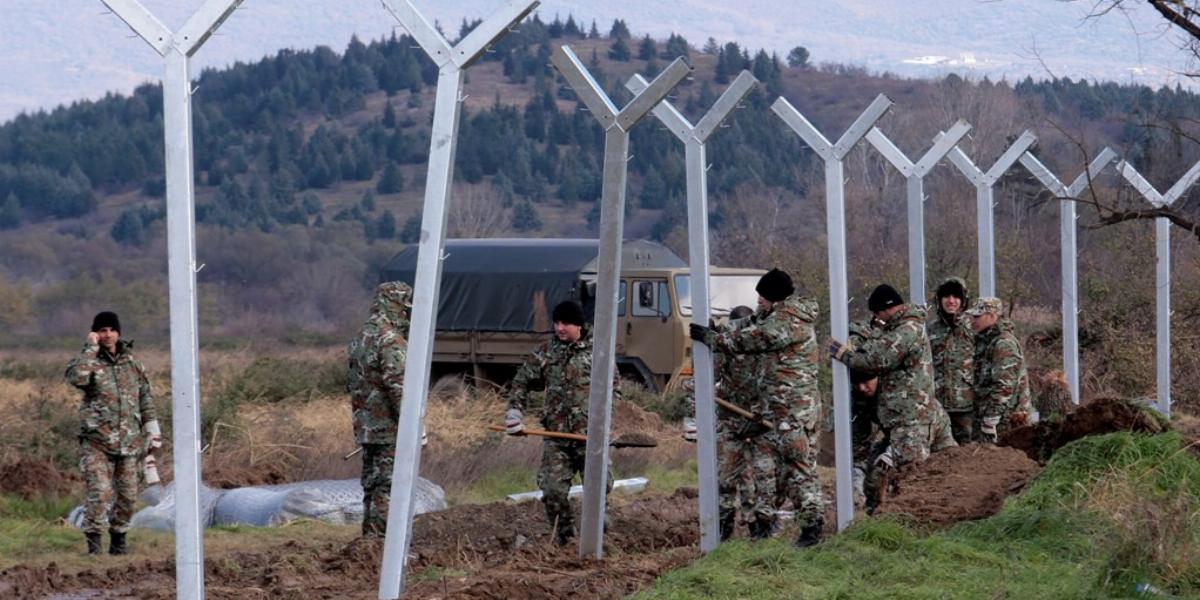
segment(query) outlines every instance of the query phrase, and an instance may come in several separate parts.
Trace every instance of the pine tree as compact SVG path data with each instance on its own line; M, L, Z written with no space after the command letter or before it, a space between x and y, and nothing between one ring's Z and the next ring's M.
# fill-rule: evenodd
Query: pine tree
M20 205L15 193L10 191L3 205L0 205L0 229L15 229L21 225L21 216Z
M402 192L405 183L403 176L398 165L390 160L377 185L377 191L381 194L392 194Z
M513 208L512 227L516 230L522 232L532 231L541 229L543 224L534 207L528 200L517 203Z
M628 62L631 58L631 51L624 37L617 37L608 52L608 58L612 60L623 62Z
M390 129L396 127L396 115L390 99L386 104L384 109L382 122L383 126Z
M110 230L111 237L117 242L123 245L139 246L145 243L146 236L141 217L132 210L127 209L123 211Z
M588 39L599 39L600 35L595 19L593 19L589 30L587 35Z
M787 56L787 62L790 67L803 69L808 67L810 55L808 50L802 46L798 46L791 49Z
M650 60L654 58L657 52L654 40L647 34L641 41L639 45L638 56L638 60Z
M624 39L626 40L630 38L631 34L624 20L619 19L615 19L610 30L608 38L613 39Z
M360 201L360 205L364 212L373 212L376 207L376 198L375 193L368 188L364 193Z
M374 234L377 239L394 239L396 236L396 220L394 214L389 210L385 210L376 223L374 227Z

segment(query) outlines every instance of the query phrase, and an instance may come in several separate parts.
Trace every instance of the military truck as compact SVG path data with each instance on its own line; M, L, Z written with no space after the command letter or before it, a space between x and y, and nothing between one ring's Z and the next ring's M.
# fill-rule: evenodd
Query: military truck
M562 300L579 300L590 320L594 318L598 239L496 239L458 239L446 241L433 358L435 376L468 370L475 378L498 382L506 382L532 351L552 334L551 311ZM666 247L652 241L638 240L623 243L616 346L618 368L622 375L642 382L653 391L663 389L690 361L691 345L686 330L692 316L689 271L684 261ZM709 272L713 315L720 316L739 304L753 306L758 296L754 288L763 270L715 267ZM414 244L397 254L383 269L383 280L413 283L418 249Z

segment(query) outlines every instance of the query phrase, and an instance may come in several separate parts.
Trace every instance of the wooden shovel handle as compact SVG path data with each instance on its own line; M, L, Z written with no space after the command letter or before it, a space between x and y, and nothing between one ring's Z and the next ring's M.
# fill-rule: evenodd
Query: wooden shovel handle
M720 406L748 419L766 426L772 429L775 427L771 422L758 417L751 412L741 407L720 398L714 398L714 399Z
M561 439L565 439L583 442L587 442L587 435L561 432L536 429L526 428L522 430L523 434ZM500 432L506 432L506 427L502 425L493 425L488 426L489 430Z

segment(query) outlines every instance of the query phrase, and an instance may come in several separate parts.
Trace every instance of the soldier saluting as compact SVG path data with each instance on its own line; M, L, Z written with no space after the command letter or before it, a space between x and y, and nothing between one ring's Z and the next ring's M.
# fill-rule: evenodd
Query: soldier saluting
M80 408L80 466L87 488L83 524L89 554L100 554L103 529L108 528L110 535L110 554L119 555L128 553L126 538L138 492L138 466L143 455L161 446L161 435L145 366L132 355L132 341L122 340L120 322L117 313L106 311L96 314L85 344L80 354L68 364L65 375L67 382L84 392Z

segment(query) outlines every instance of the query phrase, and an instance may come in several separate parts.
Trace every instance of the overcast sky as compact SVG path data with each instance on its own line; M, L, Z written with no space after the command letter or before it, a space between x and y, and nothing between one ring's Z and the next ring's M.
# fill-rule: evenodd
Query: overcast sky
M1188 67L1178 33L1168 30L1143 2L1132 3L1134 11L1088 19L1093 0L853 0L546 0L538 10L546 21L571 13L586 26L594 19L605 33L614 18L624 18L633 32L663 38L672 32L682 33L697 48L709 37L784 54L797 44L808 47L815 61L845 62L911 76L940 76L952 71L969 75L1016 78L1029 74L1174 84ZM97 0L0 0L0 119L82 98L97 98L107 91L128 92L139 83L160 77L162 65L155 53ZM341 52L353 33L368 41L391 33L396 23L377 0L248 0L194 58L197 68L259 59L282 48L309 48L323 43ZM419 9L454 33L462 19L482 17L500 5L502 0L415 1ZM142 0L170 28L178 28L204 0Z

